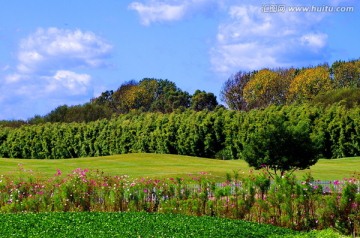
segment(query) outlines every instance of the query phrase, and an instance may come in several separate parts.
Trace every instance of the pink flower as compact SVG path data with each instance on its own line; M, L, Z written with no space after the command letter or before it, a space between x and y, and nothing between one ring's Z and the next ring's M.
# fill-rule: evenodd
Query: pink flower
M57 169L57 171L55 175L56 176L60 176L62 173L60 169Z
M339 185L340 184L339 180L335 180L334 183L334 185Z

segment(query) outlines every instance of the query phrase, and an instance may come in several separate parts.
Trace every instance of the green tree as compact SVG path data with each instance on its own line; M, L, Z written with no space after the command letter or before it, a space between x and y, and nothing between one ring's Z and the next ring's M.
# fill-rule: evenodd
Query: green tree
M53 110L48 114L45 116L45 120L48 122L64 122L66 118L66 115L69 109L70 108L66 105L62 105Z
M208 93L204 91L196 90L194 94L192 95L191 100L191 109L192 109L196 111L207 110L211 111L215 110L215 109L218 104L216 97L213 93Z
M317 96L313 99L313 103L317 105L321 105L325 107L330 106L334 104L340 104L346 107L347 108L351 108L358 107L360 104L360 88L340 88L332 90L331 90L325 93L326 94L321 94Z
M148 100L151 102L150 111L155 112L170 113L177 109L182 108L189 108L190 104L190 95L186 92L177 87L175 83L168 80L158 79L147 79L147 78L140 81L140 86L144 88L152 100ZM152 85L148 82L152 80ZM151 87L147 86L150 84Z
M297 123L291 124L287 121L285 113L280 111L268 112L271 110L267 110L266 114L262 115L262 119L257 122L250 125L249 132L244 144L244 147L242 153L242 158L252 167L256 169L265 168L271 176L278 175L282 176L288 171L292 172L299 169L301 170L306 169L315 164L318 159L317 157L318 153L310 137L311 125L309 121L298 121Z

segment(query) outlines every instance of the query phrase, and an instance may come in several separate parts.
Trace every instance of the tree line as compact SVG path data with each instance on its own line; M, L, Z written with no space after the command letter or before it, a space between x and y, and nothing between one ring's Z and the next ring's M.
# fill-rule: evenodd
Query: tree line
M175 83L168 80L149 78L145 78L138 82L133 80L122 84L116 91L110 90L101 93L101 95L90 100L90 102L82 105L72 106L63 105L58 107L43 117L37 116L29 120L29 124L35 124L47 122L88 122L106 118L108 119L115 115L126 114L135 110L141 112L153 112L170 113L176 110L182 111L186 109L191 109L196 111L207 110L214 110L218 105L216 97L213 93L197 90L191 95L177 87Z
M138 82L133 80L122 84L117 90L107 90L97 97L93 98L87 103L73 106L63 105L59 106L50 112L43 116L37 115L27 120L0 121L0 126L9 127L19 127L23 125L60 122L89 122L104 119L109 119L114 116L122 114L126 114L132 111L147 112L153 112L170 113L174 111L182 111L189 109L196 111L207 110L211 111L220 106L215 95L213 93L200 90L196 90L191 96L189 93L178 88L174 82L168 80L151 78L145 78Z
M336 61L330 66L325 64L314 67L298 68L262 69L258 71L248 72L241 71L232 76L225 82L221 91L221 97L231 110L244 110L246 111L257 108L264 108L270 105L283 105L295 103L300 103L312 101L324 104L330 104L344 100L348 106L354 106L360 103L360 60L346 61Z
M263 69L257 71L247 72L241 71L230 77L224 84L220 93L221 99L231 110L246 111L259 108L265 108L271 105L289 105L295 103L311 102L323 106L328 106L340 102L347 107L354 107L360 104L360 59L350 61L335 61L331 67L327 64L319 65L315 67L295 68ZM145 78L138 82L133 80L122 84L117 90L107 90L97 97L84 104L72 106L64 105L59 106L44 116L37 115L27 120L0 121L0 126L15 127L30 124L39 124L49 122L89 122L128 113L132 111L169 113L189 109L197 111L206 110L212 111L217 107L222 107L213 93L197 90L191 95L177 87L175 83L168 80L149 78Z
M250 163L256 168L263 166L270 166L275 158L291 166L286 170L291 170L295 166L300 167L304 160L316 162L315 158L340 158L360 155L360 107L347 108L339 104L328 107L322 107L309 104L300 105L270 106L263 110L253 110L249 112L240 112L218 108L213 111L206 110L200 111L188 110L169 113L132 111L110 119L105 119L87 123L48 123L15 128L3 127L0 131L0 157L13 158L58 159L98 156L136 152L177 154L220 159L244 159Z

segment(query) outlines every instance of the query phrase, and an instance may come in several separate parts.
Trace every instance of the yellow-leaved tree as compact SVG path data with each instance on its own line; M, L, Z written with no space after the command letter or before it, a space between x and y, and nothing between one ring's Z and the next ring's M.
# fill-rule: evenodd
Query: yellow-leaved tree
M359 88L360 86L360 60L356 60L358 61L343 62L339 61L335 62L332 66L332 71L333 71L335 87L338 88Z
M285 70L281 69L274 71L275 70L264 69L259 71L253 75L251 79L246 85L243 92L244 98L249 108L257 108L266 107L272 104L277 105L281 105L285 103L286 99L286 95L290 85L290 83L293 78L295 74L295 69L291 68Z
M333 89L333 83L330 77L330 72L328 66L317 66L317 67L302 69L297 75L291 82L287 97L288 102L310 100L320 93L324 93L329 90Z

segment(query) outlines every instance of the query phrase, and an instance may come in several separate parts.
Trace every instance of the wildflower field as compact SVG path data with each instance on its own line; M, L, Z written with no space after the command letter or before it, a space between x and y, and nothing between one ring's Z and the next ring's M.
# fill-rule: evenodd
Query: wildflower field
M291 175L270 180L265 172L243 174L236 170L225 173L220 182L207 172L201 172L193 173L182 176L168 176L160 178L150 177L130 177L126 175L110 175L100 170L76 168L68 174L60 169L54 170L52 176L48 177L38 176L25 167L19 166L19 175L0 175L0 210L2 219L11 219L6 223L2 223L2 232L10 229L14 217L25 222L32 219L48 220L57 219L63 216L72 216L74 220L90 219L95 224L99 221L97 216L115 216L109 219L109 230L114 229L111 222L116 222L123 212L140 212L141 216L147 217L144 212L152 214L153 218L158 216L167 221L167 216L179 215L180 219L196 219L187 217L215 217L219 219L236 219L237 221L222 220L226 223L245 221L272 225L299 231L321 230L331 228L342 234L351 235L359 235L360 225L360 202L359 185L360 173L351 173L346 179L328 181L325 185L308 174L302 177L296 177ZM208 227L211 222L215 222L219 228L218 220L206 220L210 223L200 221L190 222L185 228L181 228L176 225L171 229L180 229L189 230L189 235L180 235L177 237L192 237L191 232L212 231ZM168 237L167 233L156 234L143 232L146 226L139 225L135 228L128 229L134 235L128 237L144 237ZM203 233L199 237L220 237L213 229L214 235ZM205 224L203 228L194 228L192 224ZM240 232L233 228L223 228L229 232ZM84 217L83 212L92 212L88 217ZM255 228L253 232L260 231L267 228ZM79 227L68 225L72 230ZM222 237L232 237L224 233ZM131 218L136 220L148 218ZM145 229L152 230L151 225ZM18 213L11 217L10 213ZM261 237L258 233L255 237ZM243 233L234 233L239 235Z

